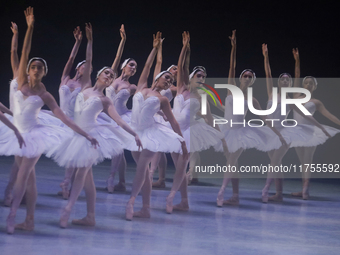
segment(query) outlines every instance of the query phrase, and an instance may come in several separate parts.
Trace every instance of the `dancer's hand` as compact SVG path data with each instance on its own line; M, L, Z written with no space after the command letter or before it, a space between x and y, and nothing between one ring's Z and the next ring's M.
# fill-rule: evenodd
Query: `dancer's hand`
M298 61L299 59L299 53L298 48L293 48L292 52L294 57L295 61Z
M140 152L142 148L143 151L143 146L141 141L138 135L136 133L135 138L136 144L138 147L138 151Z
M23 146L23 144L26 148L26 146L25 142L19 131L15 131L15 134L17 138L19 144L20 150Z
M99 148L99 144L97 140L89 135L85 138L91 142L91 145L95 147L96 150L98 145Z
M92 27L91 23L85 23L86 36L88 41L92 41L93 40L92 33Z
M288 147L288 145L286 141L285 140L282 135L279 135L279 138L283 146Z
M18 28L16 23L12 22L11 21L12 26L10 27L13 33L13 34L17 34L18 32Z
M185 142L181 142L181 144L183 155L184 160L188 160L189 156L188 149L187 151L186 143Z
M34 24L34 20L33 7L28 7L24 12L26 19L26 20L28 27L33 26Z
M229 38L231 42L231 46L234 47L236 46L236 30L233 30L232 32L232 36L229 36Z
M322 130L327 137L331 138L331 136L323 126L322 129Z
M120 30L121 39L126 40L126 35L125 31L124 24L122 24Z
M182 34L183 45L189 45L190 39L190 35L188 31L184 31Z
M262 52L264 57L268 57L268 51L267 44L263 43L262 46Z
M81 31L79 26L77 26L73 32L74 37L77 42L81 42L82 40L82 31Z
M160 46L162 33L158 31L156 35L157 36L153 35L153 48L154 48L158 49L159 47Z

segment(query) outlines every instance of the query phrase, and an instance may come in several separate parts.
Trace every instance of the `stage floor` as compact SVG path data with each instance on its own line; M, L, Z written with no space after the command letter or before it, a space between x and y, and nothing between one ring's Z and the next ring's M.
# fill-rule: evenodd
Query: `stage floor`
M151 204L151 219L134 219L130 222L125 220L125 206L129 198L135 165L130 163L127 173L127 192L123 193L108 194L105 189L105 181L109 173L110 161L105 161L93 169L97 190L96 227L83 227L70 224L67 229L60 229L59 222L61 209L68 202L56 195L59 190L59 183L63 180L64 170L48 159L42 157L36 166L38 195L35 218L35 230L31 232L15 231L14 235L7 235L5 229L9 208L0 206L0 254L6 255L27 254L175 254L262 254L309 254L339 254L340 246L340 186L338 180L312 180L310 193L312 197L307 201L291 197L289 193L300 190L302 180L284 180L284 202L263 204L261 200L261 190L265 184L265 179L240 179L240 205L236 207L228 206L221 208L216 207L216 197L222 180L213 179L201 179L199 185L189 187L190 212L174 212L170 215L165 213L165 200L170 190L174 168L168 167L166 189L152 191ZM13 161L13 157L0 157L0 203L3 203L3 194L8 178L9 170ZM86 213L85 193L81 193L69 220L83 217ZM25 207L21 206L17 214L16 223L23 222L25 215ZM139 209L142 205L140 196L136 199L135 210ZM231 195L231 187L227 187L225 194L225 198ZM178 203L181 197L177 194L174 203Z

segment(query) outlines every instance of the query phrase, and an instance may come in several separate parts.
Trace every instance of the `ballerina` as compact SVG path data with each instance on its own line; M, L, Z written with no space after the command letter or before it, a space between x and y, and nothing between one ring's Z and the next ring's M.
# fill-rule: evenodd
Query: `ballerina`
M297 197L301 197L305 200L309 199L309 188L310 178L311 174L307 167L308 165L312 164L313 160L314 153L318 145L323 143L329 138L323 134L319 128L315 127L314 130L314 134L313 138L304 143L292 141L292 147L294 147L299 159L302 166L302 191L296 192L291 193L291 195ZM306 103L304 105L310 113L314 114L317 111L337 125L340 125L340 120L335 116L329 112L321 101L313 97L313 93L317 88L318 84L316 78L311 76L306 76L302 81L302 87L310 91L312 98ZM295 61L295 72L294 87L299 87L300 75L300 61L299 52L297 48L293 50L293 54ZM313 125L311 122L307 121L299 115L294 111L294 118L299 124ZM331 136L333 136L340 132L340 130L324 125L323 126ZM294 98L303 98L303 96L295 92Z
M66 228L71 211L82 189L85 189L87 205L87 214L84 218L72 221L73 224L95 226L95 203L96 191L93 179L92 166L102 161L106 158L111 158L122 153L124 144L132 142L127 132L134 136L138 150L142 145L138 136L120 116L115 109L113 104L110 99L103 94L104 89L111 84L115 76L113 70L109 67L105 67L98 71L96 83L92 88L90 78L92 63L92 46L93 42L92 35L92 27L90 23L86 25L86 36L88 40L86 55L86 63L84 68L83 77L80 81L81 87L81 91L77 96L74 113L74 121L81 127L97 139L101 146L95 150L80 136L76 134L71 140L65 141L53 152L53 158L60 166L76 168L75 176L70 195L67 205L63 209L60 220L60 227ZM125 131L118 129L110 123L106 124L100 123L96 120L98 115L103 111L111 117L118 125L122 127Z
M326 136L330 137L330 135L324 127L311 116L304 115L294 104L287 105L286 116L280 114L281 87L288 87L292 86L292 79L289 73L284 73L279 76L278 83L278 104L276 110L268 117L271 119L277 119L281 121L273 124L280 132L287 143L280 146L276 149L268 152L271 166L275 167L280 165L284 156L290 147L295 147L302 143L302 144L310 140L314 134L314 126L319 127ZM268 172L266 183L262 191L262 202L266 203L269 201L283 202L283 173L276 173ZM270 65L269 62L268 49L267 44L262 44L262 51L264 58L264 64L266 76L266 80L268 99L267 109L271 107L272 103L273 89L273 84ZM291 110L294 110L298 113L305 119L313 123L313 126L300 124L294 127L283 127L276 124L279 123L285 119ZM272 182L275 178L276 192L275 196L268 197L268 193ZM279 144L277 138L274 137L270 140L272 145Z
M19 167L19 171L14 185L13 194L13 200L7 220L7 234L13 234L15 229L30 230L34 230L34 213L37 196L35 172L35 165L40 157L43 153L47 154L60 143L63 138L68 138L69 134L62 128L38 123L38 114L42 106L45 104L51 109L54 115L72 129L85 137L90 141L92 145L97 145L98 142L72 122L62 111L58 106L52 95L46 91L45 86L41 83L41 79L45 76L48 70L46 62L41 58L32 58L28 63L28 57L30 52L34 23L33 7L29 7L25 10L26 22L28 26L25 37L18 71L18 89L14 96L14 103L13 122L17 127L25 140L26 146L21 149L12 141L16 138L9 134L1 134L1 138L3 142L0 151L0 155L16 155L15 159ZM20 202L26 190L26 208L27 206L26 218L24 222L15 226L15 220L16 212L19 207ZM28 82L27 72L30 78Z
M115 79L111 86L106 88L106 96L110 98L114 105L118 113L123 119L124 121L130 125L131 119L131 115L132 111L128 109L126 105L128 100L135 92L137 87L134 84L130 84L129 79L136 73L137 65L136 61L132 57L124 60L121 66L122 73L119 77ZM113 191L126 191L125 180L126 160L123 153L113 158L111 162L111 172L109 177L107 180L107 188L109 193L113 193ZM116 56L111 68L117 76L118 74L118 68L124 48L126 40L126 34L125 29L123 24L120 29L121 41L118 48ZM114 180L115 174L118 169L119 176L119 180L118 184L114 185Z
M172 113L168 99L160 94L160 91L169 87L173 80L172 74L166 70L157 75L151 87L147 88L147 79L158 48L160 44L161 35L158 31L156 37L154 34L153 48L146 62L143 70L138 82L136 93L133 98L133 104L131 120L131 125L140 137L143 144L143 149L140 153L132 149L134 158L137 163L136 175L133 181L131 196L126 206L126 220L132 220L133 217L137 217L150 218L150 213L151 180L149 174L148 167L154 154L159 151L164 152L173 152L182 153L187 158L187 149L179 126ZM153 115L161 109L169 122L173 130L155 121ZM143 208L139 211L134 213L133 208L135 200L141 189L142 191Z

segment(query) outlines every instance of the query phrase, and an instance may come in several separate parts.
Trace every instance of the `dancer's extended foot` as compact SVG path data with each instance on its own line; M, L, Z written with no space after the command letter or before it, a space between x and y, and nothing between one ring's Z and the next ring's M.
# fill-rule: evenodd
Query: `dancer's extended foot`
M167 197L166 202L166 212L169 214L171 214L173 210L173 203L174 195L171 194Z
M218 194L216 202L217 203L217 207L222 207L223 205L224 199L223 201L224 193L224 189L221 188Z
M114 183L113 185L114 181L114 179L111 175L107 180L106 183L107 181L107 189L109 193L113 193L114 191Z
M68 224L68 222L71 212L71 210L66 209L66 206L62 211L60 219L60 227L62 228L66 228Z
M262 202L264 203L268 203L268 195L269 189L267 187L264 187L263 191L262 189Z
M14 233L15 225L15 220L16 212L12 211L11 210L8 216L6 221L7 223L6 230L8 234L12 234Z
M123 192L127 191L126 190L126 188L125 183L119 182L118 184L114 186L114 191Z
M133 204L129 201L126 206L126 220L131 221L133 217L134 214L133 209Z
M15 229L29 231L33 231L34 229L34 217L32 216L27 216L24 222L19 224L15 225Z
M282 194L276 194L274 195L269 197L268 199L269 201L278 202L282 202L283 201L283 197Z
M224 206L225 205L229 205L238 206L239 204L239 196L237 195L233 195L230 199L226 200L223 201Z
M91 226L95 226L96 222L95 223L95 218L96 217L92 216L87 215L87 216L81 219L76 219L72 220L72 224L76 225Z
M178 204L173 206L173 210L184 211L188 211L189 209L188 199L183 198L181 202Z
M164 180L159 180L157 181L152 183L152 187L155 188L165 188L166 187L165 182Z
M135 212L133 213L133 217L146 218L150 218L150 207L148 206L144 206L144 204L140 211Z

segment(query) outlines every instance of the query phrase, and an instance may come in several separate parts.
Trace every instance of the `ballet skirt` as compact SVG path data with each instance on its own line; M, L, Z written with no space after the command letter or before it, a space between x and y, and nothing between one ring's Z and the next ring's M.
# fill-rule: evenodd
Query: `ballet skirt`
M233 95L228 95L225 100L225 109L224 118L229 122L226 124L220 124L219 127L224 136L229 152L231 153L235 152L240 149L246 149L255 148L261 151L269 151L274 149L278 149L281 145L281 143L278 137L277 138L280 144L273 144L269 141L274 138L273 134L277 136L270 128L265 126L259 127L249 127L246 120L244 126L243 124L248 108L247 100L244 100L244 115L233 115ZM222 143L220 143L215 149L219 151L223 151ZM233 124L231 127L231 120ZM235 124L233 123L242 123L240 124Z
M281 103L278 103L276 110L272 114L268 116L268 119L275 119L273 126L279 131L286 142L291 147L295 147L299 144L305 144L313 137L314 133L314 126L302 124L298 121L298 124L294 127L283 127L281 124L282 121L286 119L287 116L291 110L289 106L290 105L286 105L286 115L281 115ZM272 138L270 141L271 144L276 147L280 147L282 144L279 139L277 135L272 131ZM272 105L272 100L268 100L267 109L269 109ZM289 125L287 122L285 125Z
M95 165L103 161L105 158L110 159L113 157L122 153L124 148L124 145L131 146L130 143L135 143L134 137L121 128L117 128L110 123L104 124L97 121L97 117L103 111L103 105L101 100L98 96L89 97L86 101L84 98L84 94L81 92L77 94L74 111L74 122L87 133L98 141L99 145L96 150L86 138L75 132L74 133L72 139L64 140L51 154L53 158L60 166L67 167L85 167Z
M70 133L63 128L53 125L44 124L39 117L41 108L44 104L44 103L40 96L36 95L32 95L25 98L21 91L18 90L12 94L12 101L13 117L12 119L13 123L17 128L21 134L25 142L26 146L23 146L21 150L14 132L10 129L8 127L6 132L3 127L1 128L0 141L0 154L8 156L13 155L30 158L36 157L42 154L47 154L54 148L60 144L63 139L67 139Z
M194 98L190 98L185 101L182 94L176 96L174 100L173 113L180 127L182 133L185 140L188 151L191 152L202 151L208 149L212 146L214 146L219 143L221 143L221 139L223 139L223 134L203 121L196 119L196 114L200 109L200 103L198 99Z
M110 86L106 88L106 96L110 98L115 108L118 113L127 124L130 125L131 119L132 111L128 109L126 105L128 100L131 95L130 96L130 91L127 89L121 89L117 94L112 86Z
M306 125L313 128L313 133L311 137L306 141L293 140L290 146L293 147L305 147L316 146L320 144L323 144L329 137L326 136L323 131L308 120L299 114L295 111L293 111L294 117L294 118L298 123L299 124ZM311 101L308 102L304 104L304 106L313 116L316 110L316 105ZM336 134L340 132L340 130L326 125L322 125L326 130L332 137L336 135Z
M133 100L133 105L131 119L131 126L138 135L142 143L143 148L155 152L164 152L169 153L173 152L180 153L182 152L180 142L185 140L183 138L168 127L160 123L155 121L154 116L160 109L160 102L158 97L152 96L146 99L145 100L141 92L139 92L134 95ZM129 148L129 150L134 151L138 151L138 147L134 146L133 148Z
M62 127L66 126L64 124L59 118L55 117L51 111L44 110L40 110L38 114L38 119L40 124L53 125L61 127ZM10 83L10 90L9 97L10 107L9 107L12 112L13 112L14 104L14 95L17 91L18 89L18 85L17 80L15 77ZM12 121L12 116L8 115L5 116Z

